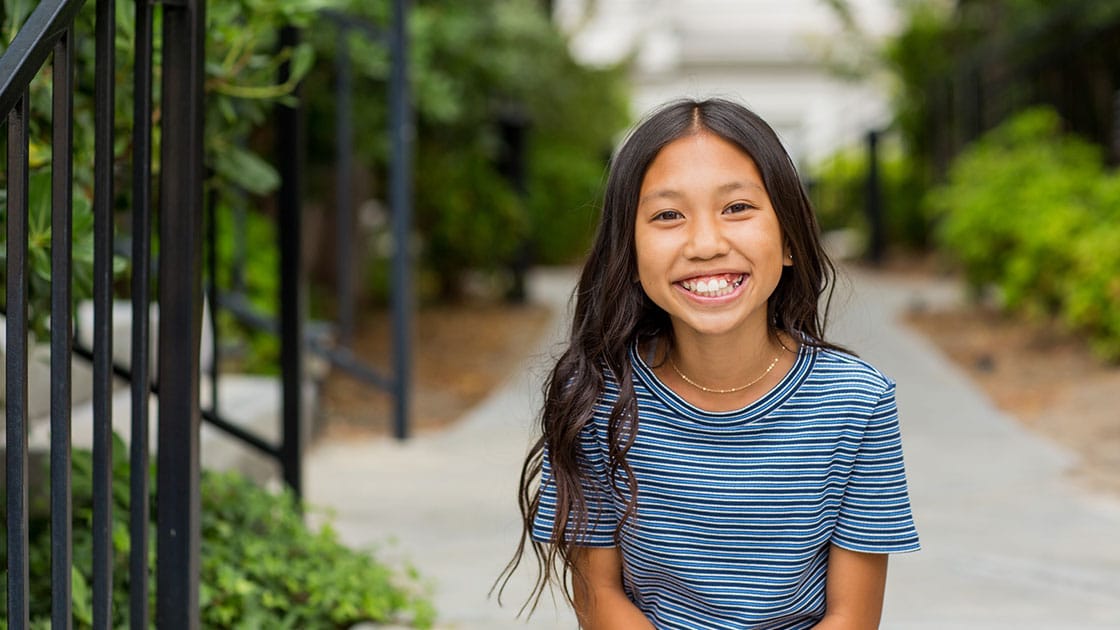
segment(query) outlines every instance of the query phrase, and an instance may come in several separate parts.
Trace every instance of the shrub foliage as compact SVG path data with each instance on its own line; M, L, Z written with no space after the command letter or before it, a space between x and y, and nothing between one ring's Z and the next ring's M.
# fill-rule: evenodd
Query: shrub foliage
M346 548L328 524L316 530L306 526L299 501L289 492L270 493L239 473L203 471L201 483L201 536L200 605L202 627L218 629L265 628L346 628L363 621L404 624L422 628L430 626L435 614L415 572L411 568L395 569L382 564L369 553ZM92 628L92 457L89 451L75 450L72 457L73 527L72 607L74 628ZM116 438L113 450L113 627L126 627L129 609L129 478L128 447ZM33 486L30 522L31 627L50 628L50 514L46 483ZM150 502L149 592L154 606L156 490L153 467ZM7 598L0 598L0 630L6 630ZM7 547L0 547L0 564L7 562ZM0 575L0 587L6 590L7 574ZM7 538L0 519L0 542Z
M1097 350L1111 359L1120 359L1120 237L1120 176L1105 167L1099 148L1063 131L1060 119L1051 108L1034 108L1020 113L975 142L952 163L947 182L929 192L928 206L940 221L938 239L962 265L968 281L976 292L996 286L1005 307L1037 316L1062 318L1069 326L1087 331Z

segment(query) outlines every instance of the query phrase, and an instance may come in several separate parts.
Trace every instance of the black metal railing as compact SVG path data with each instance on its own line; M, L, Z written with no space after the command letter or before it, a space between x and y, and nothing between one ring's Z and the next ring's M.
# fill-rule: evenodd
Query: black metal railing
M1107 149L1112 163L1120 164L1120 27L1120 21L1087 23L1079 17L1086 7L1073 2L1055 10L1049 17L1029 31L1018 32L1016 37L984 41L962 59L949 74L934 81L928 87L927 132L932 141L932 155L937 172L943 173L951 160L964 146L1021 108L1045 103L1056 108L1070 129Z
M336 323L337 343L331 347L317 339L310 346L345 374L390 393L394 402L394 434L400 439L408 438L410 407L412 286L409 244L411 228L411 158L413 126L407 70L407 30L405 26L405 0L394 0L393 17L388 29L351 16L330 12L326 13L338 30L336 65L336 230L338 252L336 260L337 306ZM360 33L366 38L387 44L393 61L388 90L389 107L388 133L391 139L392 156L389 165L390 209L394 247L391 263L391 287L390 302L392 317L393 354L391 375L383 375L356 358L351 348L354 330L355 310L353 273L354 232L351 228L354 214L351 180L354 158L352 118L353 86L349 40L352 32Z
M30 611L28 385L29 302L28 225L29 206L30 86L49 60L52 78L51 153L50 411L51 625L57 628L72 627L71 355L87 358L93 367L92 621L95 628L110 628L112 616L112 379L123 370L112 363L114 70L116 2L97 0L95 10L94 173L92 199L94 222L93 344L91 349L75 347L71 319L74 89L74 22L84 0L41 0L0 58L0 112L8 118L6 188L6 426L7 624L12 629L28 628ZM157 547L158 551L156 623L162 628L197 627L199 510L198 493L198 341L201 324L198 264L202 245L199 231L202 155L202 43L204 6L202 0L184 0L163 6L163 163L177 166L161 169L160 343ZM132 258L133 292L132 363L132 392L130 618L132 627L148 627L148 397L153 389L147 370L151 334L147 324L151 223L152 6L138 1L136 8Z
M303 116L299 107L277 106L276 117L281 191L277 194L281 283L278 319L265 318L245 307L236 290L221 295L214 284L216 260L209 260L212 310L221 306L276 332L281 339L282 439L274 445L222 416L217 394L218 353L212 358L212 407L203 410L199 401L204 239L215 239L215 223L204 224L203 107L205 0L135 2L130 244L132 325L130 366L114 364L112 324L114 233L113 213L115 0L96 0L93 194L94 231L93 344L87 348L75 343L72 324L75 48L73 23L85 0L41 0L0 59L0 112L8 117L5 207L6 237L6 526L8 628L29 627L29 431L28 422L29 259L30 85L49 63L53 83L51 127L50 409L51 627L70 628L72 615L71 357L82 358L93 367L93 627L111 627L113 570L112 511L112 386L114 376L126 379L131 387L129 627L146 629L152 620L161 628L198 628L200 549L200 422L204 420L279 462L283 480L299 494L301 485L303 348L322 354L345 372L389 391L394 397L396 435L408 435L411 296L410 262L412 117L406 67L405 0L395 0L392 24L375 35L388 43L392 55L389 132L391 136L390 198L396 247L392 262L394 351L392 375L382 375L360 362L348 348L354 318L352 296L340 296L339 346L305 333L300 236L303 187ZM153 219L153 11L160 11L162 60L159 192L159 247L156 299L160 311L157 379L150 377ZM149 610L149 398L158 396L158 418L155 611ZM347 115L339 104L339 173L348 173L353 151ZM348 29L370 30L369 23L339 21L343 42ZM283 30L280 46L294 46L299 32ZM340 103L348 103L352 86L339 81ZM349 204L348 182L341 180L339 204ZM349 269L354 261L341 257L338 264Z
M305 338L307 351L324 359L340 373L389 394L393 401L393 431L399 440L409 437L411 374L411 323L413 299L409 242L412 221L411 192L412 109L406 65L407 33L404 27L406 1L394 0L393 22L386 28L355 16L327 9L320 14L337 29L335 64L335 236L336 316L329 326L306 330L284 329L283 324L252 307L245 294L242 269L246 251L235 251L231 288L212 291L212 304L228 311L249 327L278 334L283 339ZM352 32L388 47L393 68L388 87L390 110L387 133L392 140L389 174L390 208L393 242L390 303L393 355L389 372L374 368L353 351L356 311L354 272L355 242L352 174L355 162L355 141L353 123L354 82L350 45ZM277 121L278 137L292 143L278 151L282 182L291 187L281 191L279 219L283 278L300 278L299 257L282 258L298 250L301 217L295 208L282 204L299 196L304 150L294 140L290 130L301 129L303 117L297 110L281 107ZM303 305L281 295L281 312L293 312ZM261 446L257 439L257 449L280 458L283 469L288 470L285 455ZM285 403L285 428L292 424L287 410L295 408L296 402ZM285 355L281 365L301 365L293 356ZM291 383L297 382L294 372L285 372ZM216 234L211 236L211 252L216 248ZM232 433L237 428L218 424ZM215 340L215 357L219 344Z

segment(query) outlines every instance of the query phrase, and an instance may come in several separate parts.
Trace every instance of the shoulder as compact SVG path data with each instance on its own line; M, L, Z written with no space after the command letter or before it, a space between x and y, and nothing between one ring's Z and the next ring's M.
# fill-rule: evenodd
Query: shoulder
M810 378L837 386L854 387L879 393L881 395L892 393L895 387L895 381L869 362L846 352L825 348L815 348L810 351L815 355Z

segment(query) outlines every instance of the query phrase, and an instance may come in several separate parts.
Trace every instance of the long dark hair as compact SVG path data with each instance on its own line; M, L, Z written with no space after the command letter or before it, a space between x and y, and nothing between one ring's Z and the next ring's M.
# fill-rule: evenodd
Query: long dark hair
M795 265L786 267L767 305L771 336L784 331L808 346L836 348L822 337L836 270L820 244L819 227L794 165L772 128L753 112L734 102L713 98L705 101L681 100L662 107L634 128L611 160L597 236L580 276L569 343L544 385L545 400L540 417L541 436L531 448L521 472L519 499L524 528L515 555L498 579L503 589L530 545L538 565L537 583L524 607L531 615L548 584L559 583L568 602L573 601L568 578L583 580L573 568L573 554L587 534L590 517L581 483L588 473L580 455L580 436L592 419L593 407L603 390L606 373L618 382L619 396L611 410L608 425L608 479L625 480L626 490L615 486L615 496L626 502L626 511L615 533L615 542L636 508L637 486L625 457L637 432L637 411L628 350L638 340L672 334L668 316L646 296L636 279L635 223L640 190L647 168L662 149L674 140L704 131L735 144L753 160L760 173ZM547 450L551 471L547 483L555 485L556 516L548 543L532 541L531 528L541 504L543 456ZM823 310L817 306L826 291Z

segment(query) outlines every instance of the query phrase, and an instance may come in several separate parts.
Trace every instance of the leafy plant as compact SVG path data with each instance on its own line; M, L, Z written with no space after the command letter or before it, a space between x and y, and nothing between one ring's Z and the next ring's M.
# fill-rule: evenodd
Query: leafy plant
M203 628L345 628L362 621L402 623L421 628L429 627L435 614L414 569L391 569L367 553L346 548L328 524L316 531L307 526L302 516L303 507L289 492L269 493L238 473L203 472L201 483L201 559L200 604ZM72 459L73 533L72 609L75 629L92 628L92 457L88 451L75 450ZM113 627L122 627L128 623L130 477L127 446L115 438L112 487L113 603ZM50 628L50 515L46 487L33 487L30 526L31 619L33 628ZM156 487L153 467L150 500L149 592L154 595ZM0 629L6 628L7 598L0 598ZM0 548L0 562L6 562L6 548ZM6 586L7 575L0 576L0 586Z
M307 44L282 48L278 44L278 32L284 25L306 26L319 9L329 4L328 0L234 0L207 5L205 162L210 175L206 182L224 209L249 202L245 194L264 195L275 189L279 179L269 161L250 149L249 136L263 125L274 104L286 100L296 82L301 80L313 63L313 49ZM74 303L87 298L92 294L92 235L94 79L94 39L86 35L95 33L95 2L86 2L75 19L76 44L73 140L74 221L73 234ZM33 330L42 336L48 330L50 262L51 69L49 65L29 85L31 115L29 121L30 182L29 251L29 312ZM133 206L131 183L133 56L136 36L132 3L116 3L115 55L113 176L114 182L113 212L128 213ZM25 0L4 0L0 22L5 38L0 45L0 55L35 6ZM159 93L156 89L153 119L153 177L159 172ZM291 61L292 79L278 83L278 66ZM154 56L156 85L162 72L158 37ZM115 257L114 274L122 274L127 268L126 258ZM0 184L7 191L6 173L1 173ZM0 234L0 243L6 245L6 231ZM160 32L158 11L154 32Z
M1120 218L1120 178L1105 169L1099 148L1064 132L1057 114L1049 108L1034 108L1020 113L970 146L952 164L946 184L931 191L927 202L940 221L939 242L960 261L970 285L978 292L989 286L999 287L1005 307L1042 317L1062 317L1070 325L1087 331L1102 354L1120 359L1120 261L1114 251Z
M898 142L891 141L880 144L879 177L884 226L887 244L895 249L920 250L927 247L932 226L921 202L924 187L919 170L910 153L904 151ZM851 228L866 232L868 228L866 214L868 161L866 147L839 150L813 170L813 197L815 209L823 230Z
M511 263L527 245L541 262L567 262L584 252L594 222L593 208L614 134L629 121L623 68L591 69L574 62L565 41L538 3L527 0L429 0L415 4L409 16L411 77L416 111L415 214L423 266L436 277L441 298L455 297L465 270L499 270ZM375 196L385 199L388 157L386 93L390 66L389 53L383 44L352 33L350 41L355 78L354 133L361 170ZM314 194L329 196L333 190L329 165L334 152L334 60L339 30L326 22L308 34L321 61L307 81L311 162L320 166L310 187ZM516 119L527 123L526 175L522 191L501 167L509 158L501 124ZM376 25L387 24L388 0L350 0L344 8Z

